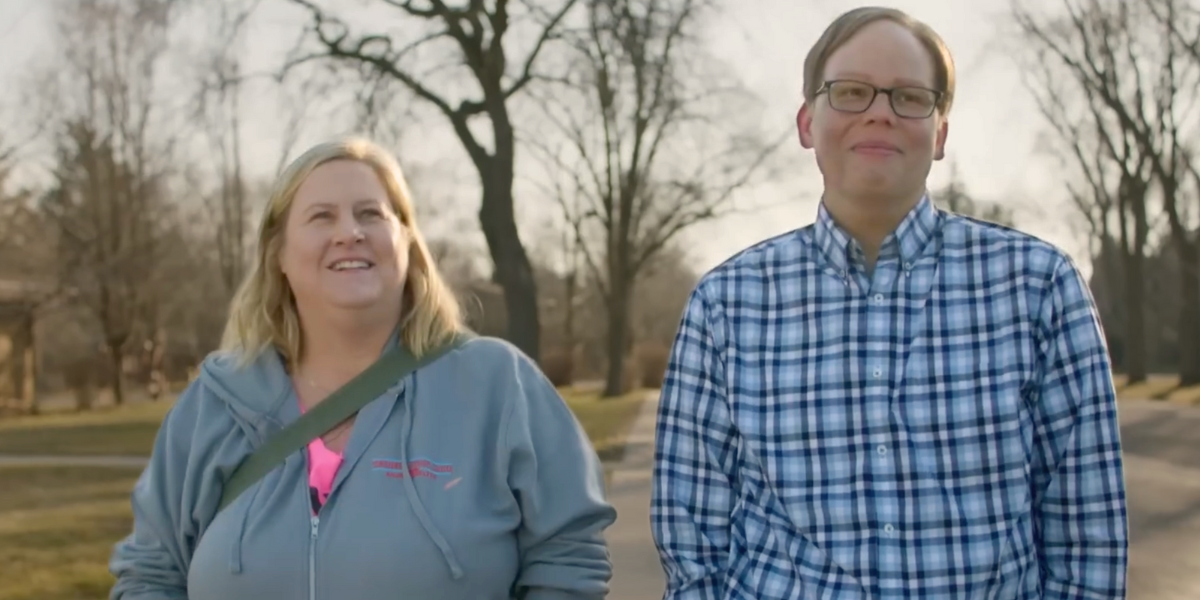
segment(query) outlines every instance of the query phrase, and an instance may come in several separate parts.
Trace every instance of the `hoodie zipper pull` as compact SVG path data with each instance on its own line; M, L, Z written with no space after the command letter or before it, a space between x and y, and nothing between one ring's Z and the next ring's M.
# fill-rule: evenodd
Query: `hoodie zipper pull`
M315 600L316 596L315 567L315 562L316 543L318 535L319 521L319 516L313 515L310 519L310 540L308 557L309 569L308 575L309 579L309 600Z

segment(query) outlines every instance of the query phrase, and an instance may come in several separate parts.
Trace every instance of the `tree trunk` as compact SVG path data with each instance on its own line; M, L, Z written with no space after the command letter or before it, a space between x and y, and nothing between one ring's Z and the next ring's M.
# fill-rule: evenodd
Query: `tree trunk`
M1127 385L1146 381L1148 364L1145 324L1144 277L1144 257L1140 251L1127 252L1122 252L1125 270L1124 293L1124 303L1126 307L1124 322L1124 367L1127 377Z
M513 191L515 160L515 133L510 122L503 94L499 93L499 77L484 83L495 150L491 156L476 142L465 118L449 118L478 172L483 192L479 219L495 268L493 279L503 289L506 307L506 338L532 360L540 362L540 317L538 308L537 287L531 262L520 239L515 217Z
M572 266L565 277L565 295L564 338L566 342L566 347L573 352L576 344L575 333L575 306L577 293L578 279L578 271Z
M109 342L109 346L110 363L113 398L114 405L121 406L124 402L123 367L123 344Z
M494 281L503 289L506 307L506 323L507 339L533 360L540 360L540 327L537 300L537 291L531 263L518 235L513 208L511 177L505 177L500 168L493 168L491 173L492 185L484 185L482 206L479 214L481 226L495 265ZM496 181L507 179L507 184Z
M629 309L631 301L631 285L623 276L613 281L608 315L606 347L607 362L608 364L603 397L614 397L622 395L625 391L623 384L628 332Z
M1177 247L1180 254L1180 308L1178 337L1179 341L1178 369L1182 387L1200 384L1200 257L1196 242L1176 240Z
M1144 381L1147 377L1148 358L1145 326L1146 306L1144 301L1145 291L1145 250L1148 234L1148 222L1146 210L1146 183L1127 173L1122 177L1120 193L1121 253L1124 270L1123 282L1125 306L1125 329L1124 366L1128 378L1127 385ZM1133 235L1130 241L1127 215L1133 216Z

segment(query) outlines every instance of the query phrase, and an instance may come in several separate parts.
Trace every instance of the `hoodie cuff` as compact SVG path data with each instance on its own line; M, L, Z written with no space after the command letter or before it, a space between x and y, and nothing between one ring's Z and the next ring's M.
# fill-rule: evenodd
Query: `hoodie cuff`
M583 594L556 589L546 588L529 588L522 597L522 600L604 600L606 594L596 595Z

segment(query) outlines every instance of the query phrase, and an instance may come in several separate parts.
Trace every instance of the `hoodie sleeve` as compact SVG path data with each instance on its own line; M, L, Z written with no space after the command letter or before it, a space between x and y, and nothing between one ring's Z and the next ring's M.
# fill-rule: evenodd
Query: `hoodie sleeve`
M200 384L194 381L181 395L167 414L157 435L149 463L138 480L132 494L133 532L114 546L108 568L116 580L109 600L187 600L187 574L193 549L202 527L195 515L203 513L198 504L213 504L209 513L215 511L215 503L196 501L211 495L196 487L193 465L197 459L193 447L195 429L200 416Z
M616 511L605 501L603 474L599 459L578 421L554 388L529 361L523 359L518 372L517 388L506 418L505 433L510 458L508 479L522 511L522 525L518 533L521 566L516 585L516 597L526 600L566 600L599 599L606 597L612 569L604 532L615 521Z

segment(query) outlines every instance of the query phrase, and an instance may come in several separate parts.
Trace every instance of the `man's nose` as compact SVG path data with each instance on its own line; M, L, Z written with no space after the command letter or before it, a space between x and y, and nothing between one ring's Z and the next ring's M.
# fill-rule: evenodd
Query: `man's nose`
M865 112L867 117L871 120L884 120L890 123L894 120L896 116L891 106L890 96L885 92L878 92L871 104Z

